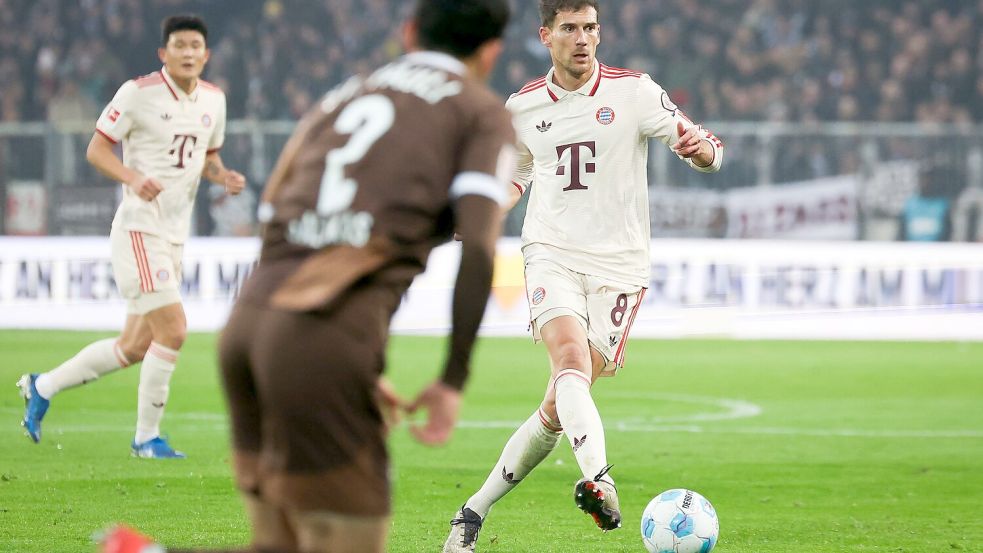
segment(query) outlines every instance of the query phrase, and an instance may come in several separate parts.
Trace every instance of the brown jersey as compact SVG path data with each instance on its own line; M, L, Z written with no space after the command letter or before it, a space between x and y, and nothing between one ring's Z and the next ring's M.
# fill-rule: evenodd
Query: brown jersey
M485 86L463 76L463 65L452 57L432 52L411 53L369 75L354 77L331 92L301 121L278 162L264 194L261 216L266 222L260 265L243 294L242 300L287 310L306 311L322 309L353 283L368 278L374 283L405 289L415 275L422 271L431 248L451 237L454 227L452 201L461 194L478 193L504 201L506 192L509 163L502 163L515 141L510 116L499 99ZM495 179L467 179L476 174L499 177Z

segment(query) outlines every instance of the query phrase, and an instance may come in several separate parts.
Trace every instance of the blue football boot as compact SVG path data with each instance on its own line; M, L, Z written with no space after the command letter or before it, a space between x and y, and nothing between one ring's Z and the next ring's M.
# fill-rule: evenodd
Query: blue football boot
M173 449L164 438L159 436L145 442L138 444L134 441L131 445L131 452L134 457L142 458L165 459L181 459L187 456L183 453Z
M41 397L37 391L36 382L39 374L24 374L16 384L20 389L20 395L25 399L25 413L21 425L24 427L29 438L36 443L39 443L41 439L41 422L46 413L50 404L50 401Z

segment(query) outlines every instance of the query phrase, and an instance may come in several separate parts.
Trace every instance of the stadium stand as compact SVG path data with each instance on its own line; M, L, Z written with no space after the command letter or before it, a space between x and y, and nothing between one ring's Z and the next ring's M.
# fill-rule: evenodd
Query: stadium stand
M932 150L956 129L970 137L959 145L958 166L939 187L954 205L974 176L966 160L983 141L974 126L983 114L983 1L963 0L941 2L768 0L621 0L604 3L604 34L618 38L602 44L598 55L608 64L646 71L667 88L678 105L701 120L774 124L777 134L717 131L729 148L728 167L717 177L687 175L682 168L653 159L653 182L669 181L676 187L725 191L734 187L803 181L870 170L870 159L887 162L910 159L929 127L927 150ZM0 123L50 122L64 127L67 121L91 123L121 81L155 69L159 22L165 14L187 11L202 14L212 25L212 58L205 76L227 91L230 121L292 121L343 76L399 55L398 24L409 3L396 0L333 0L329 2L273 0L0 0L0 25L19 31L0 34ZM519 2L516 22L510 30L507 51L491 84L504 97L548 68L547 51L534 39L538 21L535 2ZM893 132L864 143L855 128L807 137L800 130L810 125L875 123L920 125L918 132ZM38 172L37 144L23 140L6 143L4 175L10 181ZM250 230L241 220L216 223L212 212L242 214L251 206L210 208L202 195L199 233L231 228ZM61 168L45 168L45 178L61 181L89 172L84 163L61 163ZM259 187L280 144L273 140L249 176L254 187ZM254 158L248 136L234 136L228 146L232 160ZM904 194L914 193L917 177L907 176ZM777 140L782 149L760 160L761 149L774 149ZM72 156L69 145L58 156Z

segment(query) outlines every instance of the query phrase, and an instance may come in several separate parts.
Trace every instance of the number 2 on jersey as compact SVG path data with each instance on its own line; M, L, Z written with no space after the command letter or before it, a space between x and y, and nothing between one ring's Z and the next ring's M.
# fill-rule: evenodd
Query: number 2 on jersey
M336 120L333 128L338 133L352 135L344 146L327 151L325 162L325 167L320 186L317 207L318 214L328 214L341 211L349 207L354 199L358 184L355 179L345 177L345 167L362 159L375 142L391 128L394 120L395 110L390 99L382 95L375 94L358 98L344 108Z

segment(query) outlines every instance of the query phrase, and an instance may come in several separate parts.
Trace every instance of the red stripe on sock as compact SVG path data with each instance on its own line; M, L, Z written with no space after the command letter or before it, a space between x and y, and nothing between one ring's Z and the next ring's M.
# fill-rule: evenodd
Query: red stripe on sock
M120 365L120 367L126 367L131 364L124 354L118 342L114 342L113 351L117 361Z

